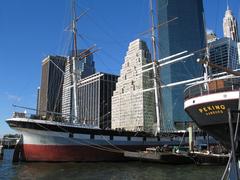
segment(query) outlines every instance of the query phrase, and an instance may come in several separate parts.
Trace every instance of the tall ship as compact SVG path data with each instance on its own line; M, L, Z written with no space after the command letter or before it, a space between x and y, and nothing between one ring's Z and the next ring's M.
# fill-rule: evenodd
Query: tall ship
M14 113L13 117L7 120L8 125L22 135L22 141L20 145L20 160L25 161L46 161L50 162L71 161L120 161L124 160L124 151L134 151L143 150L148 147L164 145L166 143L177 143L173 141L171 142L164 141L164 138L157 137L147 133L141 132L120 131L112 130L105 130L91 127L84 127L83 125L69 124L47 120L33 119L26 117L21 113Z
M200 61L203 65L205 69L203 81L193 83L186 88L184 94L185 92L184 108L185 110L196 124L201 128L221 142L228 150L233 149L233 145L237 146L239 141L240 135L239 127L238 123L239 119L240 101L239 90L240 86L239 59L240 55L239 46L239 40L236 20L227 4L227 9L225 13L225 17L223 19L223 27L224 37L219 39L215 35L214 33L207 37L208 43L205 53L205 59ZM237 153L240 153L240 149L237 147ZM231 138L234 139L235 143L231 142Z
M184 93L185 93L184 109L194 122L202 129L211 135L222 143L226 148L230 150L231 146L229 124L229 111L237 111L239 107L239 98L240 78L235 76L224 76L224 77L212 79L208 81L199 82L193 85L186 88ZM237 127L236 124L239 118L238 113L231 113L232 118L233 128ZM237 140L239 141L240 136L239 125L238 127ZM238 151L239 154L239 148Z
M202 80L188 85L185 90L184 95L184 109L191 118L198 126L216 139L221 143L230 151L235 146L237 153L240 153L240 150L238 146L238 142L240 137L239 118L239 110L240 106L239 99L240 78L239 67L239 62L238 41L229 37L223 37L223 38L216 40L210 42L205 51L205 58L198 61L204 66L205 70Z
M73 50L72 56L67 57L72 66L69 78L72 82L69 84L72 94L68 96L73 99L73 103L69 103L72 107L73 114L63 114L51 112L46 112L54 118L45 118L33 115L29 116L25 113L14 112L13 117L6 120L9 126L23 136L19 142L17 150L19 150L20 159L24 161L44 161L53 162L76 161L120 161L125 160L124 155L124 151L137 151L146 149L147 147L160 146L166 144L177 144L180 142L159 135L159 110L157 105L155 109L154 94L156 102L158 99L158 88L156 78L153 78L154 83L154 92L147 92L148 95L137 96L134 108L136 112L136 105L143 111L137 115L136 119L142 116L149 118L153 121L157 116L156 125L157 133L144 132L139 125L139 129L131 130L120 128L108 129L110 128L101 128L101 124L89 124L90 118L94 116L93 108L85 108L83 112L87 112L90 116L84 116L81 122L79 108L85 107L80 103L79 98L86 98L87 96L96 97L92 94L83 94L77 91L78 86L85 83L77 80L76 65L79 60L79 53L77 49L77 27L76 23L79 18L74 10L71 28L73 35ZM143 86L142 82L150 82L145 79L138 82L128 81L133 92ZM146 66L149 66L153 71L155 77L157 72L156 61L156 57L149 65L147 64L143 67L146 72ZM147 99L149 105L151 99L154 103L153 109L150 113L148 106L142 104L141 98ZM140 40L136 40L132 45L133 48L142 48L146 46ZM137 53L138 58L131 58L138 63L142 63L140 56L149 53L142 50ZM133 67L132 61L128 60L123 66L134 68L137 73L136 66ZM137 54L133 51L129 51L129 58ZM132 73L123 75L123 81L127 79ZM107 116L111 113L105 107L106 111L102 116ZM118 116L115 116L116 127L119 127ZM96 77L90 76L87 84ZM99 100L108 93L106 92L99 96ZM81 53L85 58L90 52ZM115 103L118 103L119 98L115 98ZM125 102L130 98L127 94ZM123 88L120 93L125 93ZM118 112L118 106L116 106L116 112ZM123 123L129 123L126 119ZM106 104L104 99L102 105ZM139 71L144 71L141 67ZM126 108L127 113L130 108ZM135 95L131 94L131 98ZM67 116L69 120L66 122ZM149 58L149 55L144 59ZM147 97L151 95L150 99Z

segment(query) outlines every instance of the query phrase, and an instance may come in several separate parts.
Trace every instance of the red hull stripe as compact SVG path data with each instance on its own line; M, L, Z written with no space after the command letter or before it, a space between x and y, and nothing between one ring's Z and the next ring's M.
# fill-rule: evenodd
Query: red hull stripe
M86 146L72 146L50 145L37 145L25 144L24 146L23 144L22 155L22 159L25 161L46 161L50 162L71 161L80 161L84 162L99 161L121 161L126 160L128 159L124 158L123 153L113 152L102 150L99 149ZM134 151L139 150L143 150L148 146L120 146L118 147L125 150ZM103 148L115 149L112 146L104 146Z

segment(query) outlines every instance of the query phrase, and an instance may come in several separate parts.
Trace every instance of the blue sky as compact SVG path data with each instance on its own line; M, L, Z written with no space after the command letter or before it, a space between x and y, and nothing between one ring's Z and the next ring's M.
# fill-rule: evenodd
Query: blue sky
M1 0L0 13L0 63L0 137L4 134L14 132L5 124L5 119L11 116L12 112L17 109L12 108L12 104L16 104L31 107L36 107L36 94L37 88L40 84L41 74L41 61L48 55L65 55L69 42L69 32L64 31L70 21L70 0ZM95 43L100 50L94 55L97 71L109 72L110 73L119 74L129 42L137 38L148 40L149 36L139 36L140 33L145 31L150 28L149 8L149 0L78 0L78 14L89 8L87 15L81 18L78 24L79 32L79 39L78 46L82 48L89 47ZM207 28L213 30L220 38L222 35L222 21L226 8L226 0L204 0L205 12ZM237 18L240 18L240 0L229 0L230 7Z

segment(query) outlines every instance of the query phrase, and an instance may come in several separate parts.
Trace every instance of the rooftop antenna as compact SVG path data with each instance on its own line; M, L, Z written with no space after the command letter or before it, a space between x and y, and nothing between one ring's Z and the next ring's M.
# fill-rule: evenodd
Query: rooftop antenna
M230 1L226 0L227 6L227 10L229 10L229 2Z

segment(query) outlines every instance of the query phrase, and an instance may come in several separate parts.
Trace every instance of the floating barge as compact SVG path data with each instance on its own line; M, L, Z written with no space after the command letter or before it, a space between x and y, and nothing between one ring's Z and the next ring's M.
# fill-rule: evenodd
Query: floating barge
M215 154L200 152L189 152L179 153L168 151L170 152L162 152L158 151L158 148L147 148L146 151L132 152L126 151L124 152L124 156L130 159L135 160L145 161L152 162L156 162L166 164L174 164L172 165L181 164L188 164L207 165L223 165L227 164L229 158L229 154Z
M201 152L190 152L189 155L190 156L194 159L196 164L201 165L226 165L228 161L229 157L229 154L217 154Z
M158 148L147 148L146 151L132 152L126 151L124 152L124 156L128 158L137 160L153 162L157 162L165 164L191 164L195 163L193 158L187 154L183 154L172 152L160 152L159 153Z

